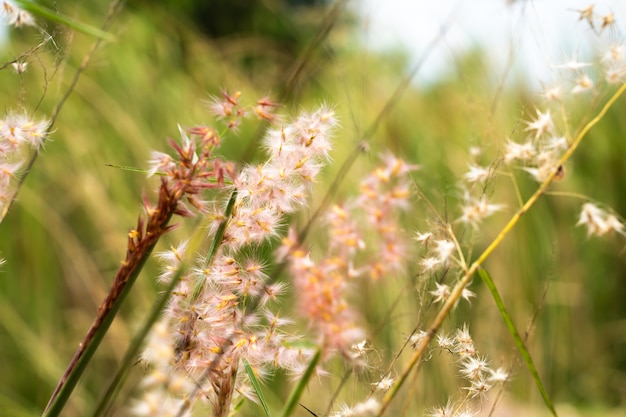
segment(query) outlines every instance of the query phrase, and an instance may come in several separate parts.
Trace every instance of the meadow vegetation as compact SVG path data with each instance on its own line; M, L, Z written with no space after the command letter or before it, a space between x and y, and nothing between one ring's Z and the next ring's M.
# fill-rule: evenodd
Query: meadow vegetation
M18 2L2 2L8 34L2 47L0 82L5 111L0 120L0 337L1 376L0 415L40 416L117 275L133 286L60 415L238 415L245 416L506 415L622 415L626 400L626 297L624 158L626 55L623 21L603 7L563 12L598 48L593 54L555 65L553 78L538 88L489 69L480 49L456 58L455 70L427 86L411 82L414 71L403 51L372 52L359 43L356 19L341 1L328 4L261 3L244 11L218 1L221 20L190 3L153 5L136 2L93 5L56 2L54 14L19 14ZM147 320L152 329L128 363L124 356ZM126 373L110 402L101 401L120 367ZM147 317L167 290L171 296L152 321ZM443 41L433 34L434 49Z

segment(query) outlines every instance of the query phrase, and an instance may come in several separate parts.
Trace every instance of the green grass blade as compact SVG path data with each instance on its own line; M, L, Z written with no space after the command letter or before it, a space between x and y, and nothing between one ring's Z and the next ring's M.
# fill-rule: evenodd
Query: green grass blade
M120 165L112 164L105 164L105 166L109 167L123 170L127 171L141 173L146 174L150 171L148 170L135 167ZM155 175L163 176L167 174L156 172Z
M154 304L150 314L142 327L134 337L126 353L114 378L109 385L107 390L101 399L96 409L93 414L93 417L99 417L105 415L109 405L114 401L127 376L130 369L135 362L140 349L145 339L148 335L153 325L159 318L169 299L171 294L180 280L186 268L184 264L181 263L172 278L170 283L164 292Z
M35 15L66 26L76 31L98 38L108 41L114 41L115 37L111 34L95 27L75 20L67 16L58 13L54 11L31 1L23 0L13 0L16 5L21 9Z
M259 399L267 417L271 417L271 413L264 396L262 391L261 386L248 361L244 357L243 361L246 372Z
M235 203L237 199L237 190L235 189L232 193L228 202L224 219L220 224L217 230L206 260L206 265L210 265L213 261L222 242L228 223L229 218L234 208ZM205 282L204 279L199 279L195 285L192 294L191 300L196 301L201 292Z
M542 382L529 352L515 326L511 317L507 311L496 287L495 284L490 275L486 270L481 268L478 273L482 280L489 289L500 313L505 322L508 329L515 341L516 345L520 352L537 386L546 405L554 416L557 417L557 413L551 400Z
M87 366L111 325L117 314L120 307L124 302L139 274L142 270L153 249L157 242L154 242L147 250L141 258L136 267L132 272L124 288L108 314L104 318L100 326L94 336L77 362L75 367L70 374L47 411L44 415L47 417L56 417L60 415L73 390L77 384Z
M281 417L288 417L292 415L295 409L302 394L306 388L310 379L312 376L321 357L321 350L318 349L302 377L294 389L289 397L281 414Z

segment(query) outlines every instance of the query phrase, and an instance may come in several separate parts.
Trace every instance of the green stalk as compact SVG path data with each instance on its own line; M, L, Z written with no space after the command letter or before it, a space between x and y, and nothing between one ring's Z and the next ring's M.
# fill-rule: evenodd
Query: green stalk
M477 273L490 291L500 313L510 333L514 339L517 347L525 362L546 405L554 416L557 417L557 413L547 391L544 386L530 354L515 326L511 317L506 309L493 280L488 272L484 269L480 268Z
M112 34L97 28L97 27L83 23L40 5L32 1L24 0L13 0L18 7L23 10L33 14L44 18L56 23L64 25L76 31L107 41L114 41L117 39Z
M128 376L128 372L135 361L138 353L153 324L158 320L160 314L166 305L172 292L180 280L185 269L185 265L181 263L179 267L174 274L170 283L163 294L154 304L150 314L146 320L140 331L136 334L127 350L125 355L116 374L93 414L93 417L103 416L107 409L119 392L119 390Z
M220 224L217 230L206 260L206 265L210 265L213 261L222 242L228 223L228 221L233 210L237 197L237 189L232 192L225 211L225 217ZM198 280L193 290L191 298L192 302L196 301L201 292L205 282L204 277Z
M206 261L206 265L211 265L214 259L221 244L231 215L234 208L235 203L237 199L237 190L235 189L232 193L230 197L224 214L224 218L220 224L216 232L210 249Z
M297 405L299 400L307 386L309 381L313 374L321 358L321 351L322 350L318 349L311 361L305 372L300 380L297 385L291 393L280 416L281 417L288 417L292 415Z
M248 361L244 358L242 359L244 366L245 370L250 380L254 390L264 410L266 417L271 417L271 413L268 405L261 388L261 385L256 376Z
M112 305L109 312L103 318L92 339L87 342L85 349L79 357L74 367L69 374L50 404L44 412L43 416L48 417L55 417L59 416L88 364L108 330L116 315L146 262L157 242L154 242L148 249L140 259L136 267L130 275L127 282L116 301Z

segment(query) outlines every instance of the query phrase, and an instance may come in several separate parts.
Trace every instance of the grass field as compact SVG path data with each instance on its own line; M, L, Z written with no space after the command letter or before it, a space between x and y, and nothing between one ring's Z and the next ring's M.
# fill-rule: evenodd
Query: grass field
M154 201L159 179L109 165L147 168L151 150L168 151L167 138L179 139L178 126L219 125L206 104L223 89L242 92L242 102L252 103L268 94L281 103L279 111L292 117L325 103L333 108L339 121L329 162L314 185L309 204L282 220L282 235L290 224L302 229L330 190L334 203L343 203L359 194L361 181L381 162L379 156L389 151L420 168L410 173L409 209L398 214L398 240L411 241L403 267L379 280L353 282L348 297L367 336L368 367L352 374L338 356L324 365L329 375L312 379L299 402L321 416L337 392L334 409L364 401L380 377L399 375L412 353L405 345L415 329L425 329L440 308L431 295L437 281L454 283L460 271L453 265L429 273L420 263L427 255L414 234L451 226L469 264L476 260L540 184L519 167L503 163L507 138L520 142L535 133L526 128L547 105L537 92L513 81L500 90L502 74L494 74L481 58L481 50L457 58L457 70L432 85L403 84L409 76L407 58L398 52L374 53L358 45L354 21L341 6L287 9L280 1L274 9L261 6L245 31L213 36L180 10L130 2L113 19L108 31L117 38L98 47L60 112L51 133L10 210L0 224L0 294L0 415L39 416L76 348L91 323L124 256L128 233L142 213L142 192ZM554 182L482 265L490 273L560 415L571 416L625 415L626 397L626 271L624 233L589 236L584 225L576 227L582 204L591 201L622 219L626 211L624 98L620 98L588 133L566 165L563 180ZM448 316L439 331L450 334L467 323L476 347L494 366L511 370L498 402L493 394L472 406L486 416L495 404L494 415L550 415L486 286L476 277L469 288L477 295L468 303L463 301ZM0 87L6 111L22 111L38 119L51 116L96 38L47 22L46 29L55 39L28 57L29 69L21 75L13 73L10 66L0 73ZM161 264L150 258L62 415L90 415L162 287L156 281ZM432 345L418 371L412 373L386 415L425 415L451 398L466 396L456 357ZM602 71L595 66L588 73L598 81L590 91L565 97L553 113L555 128L571 142L621 85L602 83ZM458 221L465 196L461 184L471 159L494 170L481 192L503 207L475 228ZM260 142L268 124L252 118L224 139L218 154L242 167L247 163L260 163L268 158ZM299 300L287 269L276 278L289 286L277 310L297 321L289 329L309 343L317 342L310 325L292 311ZM12 28L1 58L7 63L42 40L37 27ZM264 381L263 390L272 411L278 414L295 383L283 369ZM148 372L146 364L136 363L110 415L129 415L129 406L141 395L140 381ZM98 27L108 12L105 5L81 6L58 3L61 12ZM193 233L203 222L198 217L173 220L180 226L162 238L155 250L160 253ZM305 243L313 259L321 259L328 248L327 224L315 220ZM281 242L278 237L245 250L262 258L268 270L275 267L273 252ZM609 32L591 36L620 42L624 22L617 21ZM262 406L247 400L238 415L263 416ZM368 143L347 172L340 169L361 141ZM376 247L376 234L363 238L370 247ZM471 147L481 147L482 155L472 158ZM378 256L374 253L364 253L358 263ZM312 415L299 407L293 415ZM209 198L224 201L228 193ZM339 177L337 189L330 184Z

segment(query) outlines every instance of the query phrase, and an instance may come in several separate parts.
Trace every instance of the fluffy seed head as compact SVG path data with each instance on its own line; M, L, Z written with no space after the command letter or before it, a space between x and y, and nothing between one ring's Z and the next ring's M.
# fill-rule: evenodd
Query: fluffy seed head
M600 236L613 232L625 235L625 225L615 216L607 213L592 203L587 203L583 205L577 226L584 225L587 227L587 236L593 235Z
M524 130L528 131L535 132L535 139L539 138L546 133L552 132L554 128L553 121L549 109L544 113L537 109L537 114L536 118L532 120L527 122L527 128Z
M484 196L479 199L469 199L462 208L462 215L458 220L464 223L470 224L476 228L482 221L484 219L490 216L496 212L501 210L505 207L500 204L489 204L485 196Z

